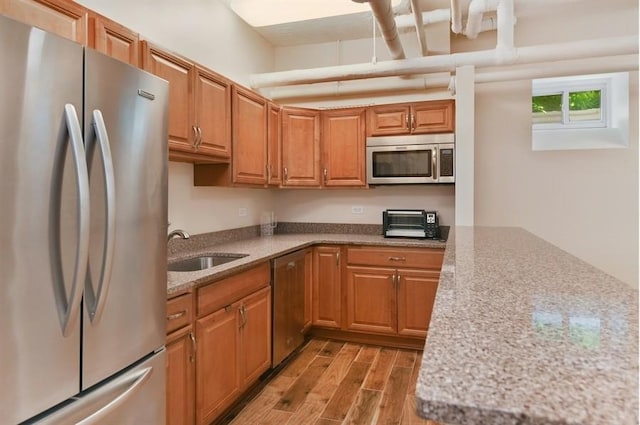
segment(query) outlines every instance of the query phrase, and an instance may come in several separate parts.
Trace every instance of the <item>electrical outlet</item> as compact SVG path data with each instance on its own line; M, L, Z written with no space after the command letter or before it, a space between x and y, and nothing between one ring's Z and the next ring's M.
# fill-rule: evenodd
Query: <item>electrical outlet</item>
M247 215L247 208L239 208L238 211L238 216L241 217L246 217Z
M364 207L362 206L352 206L351 210L352 214L363 214L364 212Z

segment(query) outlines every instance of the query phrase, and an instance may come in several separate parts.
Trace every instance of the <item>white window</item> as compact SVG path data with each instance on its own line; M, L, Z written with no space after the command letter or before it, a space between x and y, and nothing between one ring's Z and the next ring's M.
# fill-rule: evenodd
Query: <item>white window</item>
M628 73L616 73L555 78L539 79L532 81L532 150L555 150L578 149L611 148L628 146Z

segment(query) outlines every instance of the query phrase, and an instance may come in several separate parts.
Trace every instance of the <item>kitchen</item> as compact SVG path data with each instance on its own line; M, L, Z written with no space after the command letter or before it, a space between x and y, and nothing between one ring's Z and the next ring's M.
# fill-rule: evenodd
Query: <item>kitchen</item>
M530 152L530 125L522 125L530 113L530 82L516 81L475 84L475 119L467 133L475 134L475 160L466 163L467 169L458 167L456 186L379 187L366 190L304 190L254 189L193 186L193 166L185 163L169 162L169 218L171 229L182 228L194 235L259 225L262 212L274 211L278 222L379 224L382 210L396 207L438 210L443 225L464 224L514 226L522 227L633 286L637 286L637 115L637 72L633 70L630 85L630 146L626 149L595 151ZM180 8L151 6L142 2L130 4L83 2L87 6L136 31L168 49L193 59L241 84L250 85L250 75L304 67L369 62L371 54L369 41L351 45L349 41L317 44L314 48L295 46L275 48L249 28L222 4L197 2L181 4ZM571 16L573 28L566 41L637 34L637 25L626 1L600 6L590 1L585 15ZM328 106L407 102L451 98L450 92L444 87L404 95L356 96L305 103L299 100L285 103L305 106ZM557 29L568 23L560 18L550 21L548 15L538 12L516 23L516 45L534 45L554 42L557 31L532 31L543 23ZM496 36L482 33L475 41L461 36L453 38L451 52L494 47ZM588 170L603 168L618 184L613 189L607 179L599 178ZM460 109L469 94L458 84L456 106ZM387 60L386 48L379 39L379 61ZM406 46L415 45L415 35L402 35ZM593 231L596 222L606 223L606 232ZM574 12L575 4L568 2L559 9ZM603 25L595 18L603 16L605 22L622 22L618 25ZM598 193L598 206L592 205L593 193ZM457 126L458 138L466 130ZM197 23L195 16L203 17L205 22ZM504 158L496 168L495 158ZM465 172L475 167L475 172L465 176ZM465 152L459 143L457 154Z

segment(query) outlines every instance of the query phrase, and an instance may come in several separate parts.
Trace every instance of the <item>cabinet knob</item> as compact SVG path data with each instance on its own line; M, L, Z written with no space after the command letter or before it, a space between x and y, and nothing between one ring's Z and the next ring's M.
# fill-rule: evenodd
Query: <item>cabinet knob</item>
M288 171L287 167L284 167L283 171L284 173L284 177L285 181L288 180Z
M326 183L328 179L328 172L327 168L324 168L323 173L324 178L324 182Z

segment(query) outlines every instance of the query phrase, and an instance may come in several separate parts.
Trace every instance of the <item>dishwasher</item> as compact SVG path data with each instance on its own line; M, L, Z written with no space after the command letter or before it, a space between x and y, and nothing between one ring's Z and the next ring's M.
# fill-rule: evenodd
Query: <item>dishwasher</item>
M300 250L273 260L273 274L272 278L273 286L273 321L272 366L275 367L279 364L304 342L305 265L305 255L308 250Z

